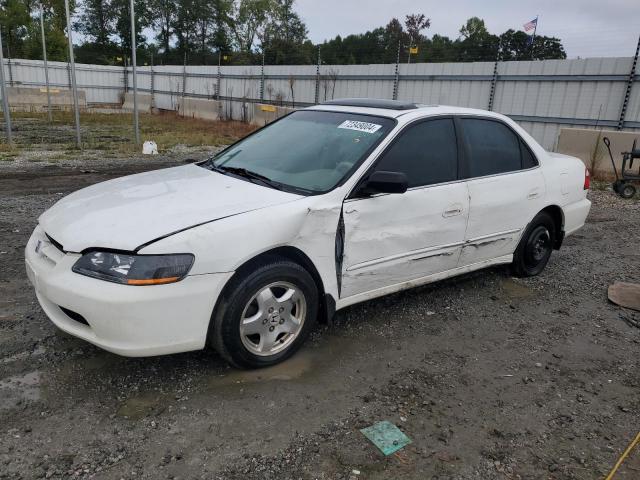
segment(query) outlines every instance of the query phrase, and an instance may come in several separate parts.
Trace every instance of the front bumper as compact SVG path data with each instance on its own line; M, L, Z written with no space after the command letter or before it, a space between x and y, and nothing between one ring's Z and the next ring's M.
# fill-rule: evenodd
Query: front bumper
M187 276L183 281L165 285L143 286L131 286L112 283L73 273L71 267L81 255L72 253L65 253L54 247L38 225L26 245L25 256L27 274L35 289L37 298L44 312L58 328L106 350L125 356L150 356L202 349L205 345L210 318L218 296L233 272ZM69 311L81 316L87 323L82 323L68 315Z

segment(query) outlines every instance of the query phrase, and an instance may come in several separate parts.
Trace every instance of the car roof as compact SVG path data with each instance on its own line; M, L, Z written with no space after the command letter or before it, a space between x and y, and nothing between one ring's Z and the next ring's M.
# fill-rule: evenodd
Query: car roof
M443 105L435 105L413 104L409 102L397 102L400 105L405 105L405 107L395 107L396 101L388 100L381 101L376 99L357 99L361 101L356 103L355 99L347 99L343 100L335 100L305 108L309 110L332 111L368 115L381 116L391 118L396 118L403 117L403 119L410 120L417 118L440 115L479 115L504 119L503 115L493 112L485 110ZM383 105L392 105L387 108Z

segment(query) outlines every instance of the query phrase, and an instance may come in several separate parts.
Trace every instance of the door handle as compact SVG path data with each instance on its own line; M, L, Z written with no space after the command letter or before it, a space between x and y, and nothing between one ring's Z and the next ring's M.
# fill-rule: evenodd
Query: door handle
M443 213L443 217L450 217L454 216L459 215L463 212L463 208L460 204L456 204L448 207L447 208Z

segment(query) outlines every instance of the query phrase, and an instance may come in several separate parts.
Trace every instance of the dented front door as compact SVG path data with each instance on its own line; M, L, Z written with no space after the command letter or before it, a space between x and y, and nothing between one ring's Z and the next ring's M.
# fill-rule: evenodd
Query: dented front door
M344 236L344 254L342 263L341 298L379 289L451 269L456 267L463 242L468 214L468 191L464 181L411 189L403 194L388 194L365 198L345 200L343 208Z

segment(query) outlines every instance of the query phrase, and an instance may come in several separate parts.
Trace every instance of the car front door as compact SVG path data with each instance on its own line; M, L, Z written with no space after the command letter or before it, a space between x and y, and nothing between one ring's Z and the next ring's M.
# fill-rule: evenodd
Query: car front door
M465 237L465 243L460 258L459 265L464 266L507 255L513 253L528 222L544 207L545 183L537 161L529 148L516 132L503 122L497 119L465 117L457 119L465 150L463 166L463 175L467 180L470 199L469 219Z
M403 172L408 180L408 190L402 194L381 194L370 196L358 194L358 188L343 204L344 240L340 297L344 298L373 291L451 269L456 267L463 242L468 213L468 191L465 183L459 181L459 143L453 118L439 118L424 120L406 127L380 157L369 172L380 171Z

